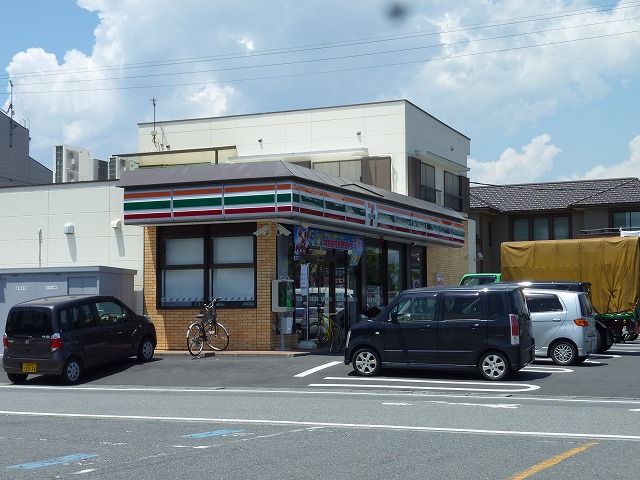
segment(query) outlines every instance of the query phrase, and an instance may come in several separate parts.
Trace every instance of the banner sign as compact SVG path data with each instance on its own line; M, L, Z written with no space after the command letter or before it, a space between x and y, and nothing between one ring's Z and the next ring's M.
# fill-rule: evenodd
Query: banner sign
M350 262L351 267L357 265L364 251L364 237L360 236L327 231L311 228L304 228L300 226L295 226L294 233L294 260L300 260L303 254L309 253L309 249L326 249L345 250L349 252Z

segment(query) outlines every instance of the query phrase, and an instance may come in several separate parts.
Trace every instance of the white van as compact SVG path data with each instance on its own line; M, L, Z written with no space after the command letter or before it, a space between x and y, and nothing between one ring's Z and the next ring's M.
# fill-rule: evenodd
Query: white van
M573 365L583 362L590 354L595 353L597 345L597 337L594 312L588 296L585 292L525 288L524 292L528 307L531 314L533 334L535 341L535 356L540 357L549 357L557 365Z

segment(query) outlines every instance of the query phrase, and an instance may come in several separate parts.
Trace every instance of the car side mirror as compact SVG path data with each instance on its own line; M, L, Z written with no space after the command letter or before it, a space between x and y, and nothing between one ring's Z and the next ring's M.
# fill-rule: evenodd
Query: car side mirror
M398 317L398 313L396 311L392 311L389 316L389 320L393 322L397 322Z

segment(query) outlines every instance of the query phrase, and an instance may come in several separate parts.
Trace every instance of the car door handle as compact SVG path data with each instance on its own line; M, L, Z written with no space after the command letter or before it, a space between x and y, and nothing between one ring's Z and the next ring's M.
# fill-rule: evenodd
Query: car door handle
M552 321L555 322L560 322L563 321L559 318L553 318Z
M472 329L475 329L480 328L481 325L478 323L474 324L472 324Z

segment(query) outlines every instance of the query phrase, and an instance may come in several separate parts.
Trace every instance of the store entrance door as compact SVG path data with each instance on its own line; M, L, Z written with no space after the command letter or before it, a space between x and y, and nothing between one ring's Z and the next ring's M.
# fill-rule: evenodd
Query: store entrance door
M309 279L310 284L309 295L309 303L312 321L317 319L316 307L320 307L325 314L335 314L334 319L345 332L355 321L355 310L357 305L354 293L356 289L356 276L354 267L349 267L348 255L347 251L335 250L320 257L310 260Z

